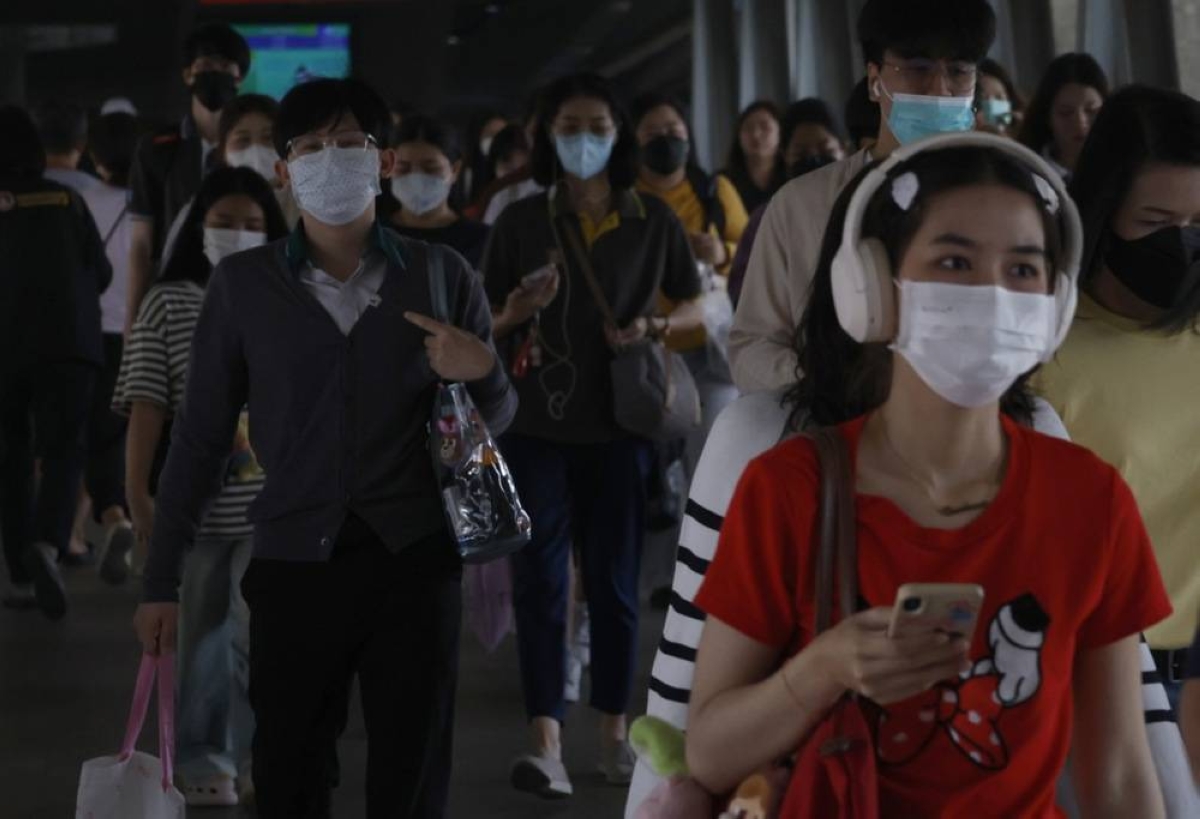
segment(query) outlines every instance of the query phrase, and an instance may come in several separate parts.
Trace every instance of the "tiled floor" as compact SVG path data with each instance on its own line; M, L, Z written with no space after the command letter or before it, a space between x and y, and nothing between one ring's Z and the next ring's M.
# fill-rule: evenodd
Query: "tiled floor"
M51 623L35 612L18 613L0 609L0 819L62 819L73 815L79 767L84 759L113 752L119 747L139 655L130 624L136 598L132 586L117 591L105 586L88 569L75 569L68 577L72 610L62 622ZM523 750L524 731L515 649L511 636L494 656L485 655L471 635L464 634L457 718L456 749L449 817L453 819L541 819L548 816L575 819L612 819L623 814L624 790L607 786L595 772L595 715L577 707L569 716L565 737L567 761L576 787L576 796L568 802L542 802L512 791L507 782L508 761ZM362 792L365 767L365 734L355 706L354 716L340 746L344 780L336 795L334 816L351 818L364 816ZM635 713L643 711L646 679L661 626L662 614L647 612L643 618L640 674ZM224 819L251 814L234 810L192 810L188 816ZM152 748L154 733L152 718L144 733L143 748Z

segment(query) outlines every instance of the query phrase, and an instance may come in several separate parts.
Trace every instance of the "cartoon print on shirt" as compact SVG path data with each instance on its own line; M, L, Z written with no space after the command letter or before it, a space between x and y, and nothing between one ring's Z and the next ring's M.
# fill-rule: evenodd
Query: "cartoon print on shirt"
M1009 752L1000 723L1005 710L1020 706L1035 696L1041 684L1041 655L1050 619L1033 594L1026 594L1001 607L988 629L988 641L992 656L980 660L956 682L942 683L922 695L890 709L881 709L877 724L877 754L882 764L897 766L913 761L933 741L949 741L971 762L986 770L1000 770L1008 764Z

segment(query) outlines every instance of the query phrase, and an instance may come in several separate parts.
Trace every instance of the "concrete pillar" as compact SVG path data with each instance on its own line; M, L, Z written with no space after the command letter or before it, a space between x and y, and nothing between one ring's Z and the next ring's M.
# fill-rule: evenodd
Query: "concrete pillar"
M1179 66L1176 56L1176 49L1164 47L1166 43L1175 43L1174 13L1171 0L1125 0L1125 20L1132 81L1161 87L1178 88L1180 84Z
M991 0L998 13L998 31L996 45L990 55L1010 70L1018 87L1027 95L1032 93L1046 67L1055 55L1055 39L1054 18L1050 0Z
M737 115L737 72L738 62L735 52L734 16L731 0L694 0L693 57L692 63L693 137L697 158L704 167L711 169L721 164L730 146Z
M792 14L795 24L791 48L793 60L792 95L795 99L813 96L822 98L836 111L840 111L854 85L864 72L860 58L856 60L854 24L848 11L854 4L829 3L822 0L791 0L794 6Z
M1088 0L1079 4L1079 50L1088 52L1096 58L1107 74L1112 86L1117 87L1129 83L1133 75L1128 38L1128 31L1124 0ZM1143 5L1139 1L1138 8Z
M766 99L785 104L789 95L789 40L787 34L788 0L741 0L736 6L738 14L738 53L739 109L743 109L757 99Z
M1174 0L1174 16L1175 48L1177 56L1181 90L1194 97L1200 98L1200 0Z

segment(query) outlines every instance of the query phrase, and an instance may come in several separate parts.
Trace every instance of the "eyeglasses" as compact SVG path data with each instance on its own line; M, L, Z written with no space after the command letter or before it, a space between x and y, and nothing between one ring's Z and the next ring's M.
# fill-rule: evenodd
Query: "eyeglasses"
M297 137L289 141L286 146L287 153L297 156L305 156L315 154L330 146L345 149L359 149L364 150L377 146L376 140L372 135L359 131L347 131L325 136L308 134Z
M940 74L945 76L950 89L957 92L970 92L974 90L977 77L977 67L974 63L962 61L949 62L929 59L914 59L901 63L883 62L884 67L890 68L908 84L913 87L928 88L934 79Z

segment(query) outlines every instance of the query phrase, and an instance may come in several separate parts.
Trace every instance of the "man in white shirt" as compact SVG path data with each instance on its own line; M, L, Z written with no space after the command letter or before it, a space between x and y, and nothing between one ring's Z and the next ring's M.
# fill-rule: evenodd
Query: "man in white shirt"
M89 140L87 120L83 110L71 104L51 103L38 108L35 118L46 153L46 177L76 190L85 201L96 225L113 271L113 280L100 299L104 361L95 385L87 429L88 446L84 477L95 521L104 527L105 536L102 548L101 575L111 582L123 581L134 538L125 510L124 457L126 422L110 406L123 351L129 260L130 234L128 177L137 138L136 119L125 112L100 116L94 130L91 157L102 179L77 169ZM89 552L73 545L63 562L88 562Z
M841 161L806 174L786 184L769 202L755 241L729 341L730 360L735 383L743 393L780 388L795 382L797 361L792 341L804 310L830 213L841 190L871 161L884 158L902 144L933 133L973 128L972 106L978 62L985 57L995 36L995 15L986 0L909 0L903 3L869 0L858 19L858 35L863 48L870 99L882 107L878 143Z

